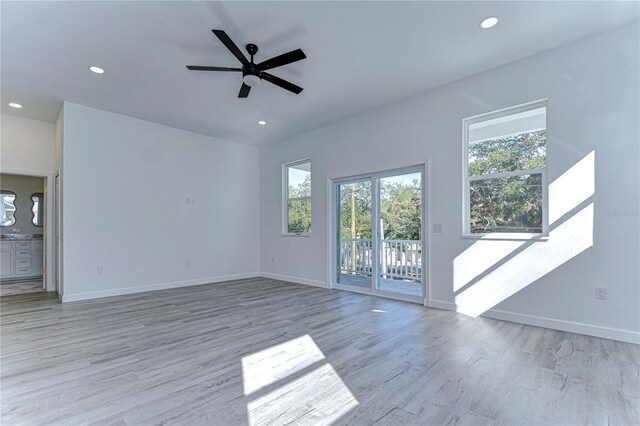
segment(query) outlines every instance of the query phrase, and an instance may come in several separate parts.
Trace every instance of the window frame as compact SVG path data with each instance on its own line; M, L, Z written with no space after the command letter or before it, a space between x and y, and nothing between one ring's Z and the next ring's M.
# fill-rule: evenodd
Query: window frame
M470 176L468 171L469 161L468 155L469 137L469 126L481 122L504 117L545 107L545 123L548 115L548 99L539 100L469 117L462 120L462 149L463 153L462 164L463 206L462 217L463 225L462 238L479 239L518 240L547 239L549 235L548 210L548 182L547 177L548 157L543 168L517 170L513 171ZM526 175L541 174L542 184L542 233L501 233L497 232L483 233L471 233L470 185L471 181ZM548 137L548 127L546 123L545 128Z
M311 207L311 221L313 216L313 203L312 198L313 192L311 187L310 190L311 192L309 196L292 198L289 198L289 168L300 164L309 163L310 167L310 172L308 173L312 174L312 162L310 158L307 158L282 164L282 213L281 217L282 223L282 236L291 237L310 237L312 234L312 230L308 233L297 233L289 232L288 225L289 207L289 201L298 201L309 200ZM311 182L313 182L313 176L311 175Z

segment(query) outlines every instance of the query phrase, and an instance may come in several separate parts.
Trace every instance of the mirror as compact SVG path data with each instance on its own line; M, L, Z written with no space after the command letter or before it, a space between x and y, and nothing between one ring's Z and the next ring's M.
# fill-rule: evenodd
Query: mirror
M31 198L33 203L32 210L33 215L32 222L35 226L42 227L44 220L43 216L44 208L43 210L44 197L44 193L34 193Z
M0 191L0 207L1 209L0 213L2 220L0 227L6 227L14 225L16 221L15 214L16 208L15 206L16 194L10 191Z

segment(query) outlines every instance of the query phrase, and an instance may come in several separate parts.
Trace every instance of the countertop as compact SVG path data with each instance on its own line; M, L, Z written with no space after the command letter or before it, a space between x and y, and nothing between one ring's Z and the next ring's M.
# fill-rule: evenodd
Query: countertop
M23 241L43 241L43 234L2 234L0 241L6 242Z

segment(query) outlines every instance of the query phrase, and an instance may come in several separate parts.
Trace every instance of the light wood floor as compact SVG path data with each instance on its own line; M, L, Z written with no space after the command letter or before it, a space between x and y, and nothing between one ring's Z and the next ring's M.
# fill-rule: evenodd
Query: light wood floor
M11 295L20 294L40 292L44 292L43 283L42 279L37 280L33 280L12 282L0 282L0 296L7 296Z
M300 424L471 424L475 425L562 424L637 424L640 414L640 346L586 336L463 315L402 302L263 279L255 279L146 293L63 305L46 293L1 298L1 424L6 425L29 424L189 425Z

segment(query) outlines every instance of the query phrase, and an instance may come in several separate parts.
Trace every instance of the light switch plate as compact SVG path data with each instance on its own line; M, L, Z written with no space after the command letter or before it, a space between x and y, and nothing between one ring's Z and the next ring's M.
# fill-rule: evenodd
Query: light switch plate
M443 233L443 225L441 224L433 224L432 229L434 234L435 233Z

